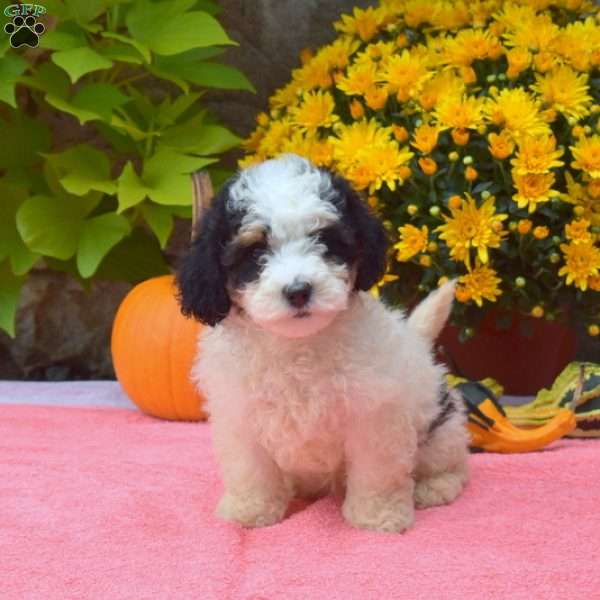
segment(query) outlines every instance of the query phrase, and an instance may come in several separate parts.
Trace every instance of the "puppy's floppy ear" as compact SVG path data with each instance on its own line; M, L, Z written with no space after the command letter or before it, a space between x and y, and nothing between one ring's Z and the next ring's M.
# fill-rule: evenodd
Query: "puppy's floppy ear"
M357 193L345 179L337 175L332 178L333 185L339 197L334 201L343 214L343 218L354 230L358 245L357 274L355 284L355 290L368 290L381 279L385 272L388 243L388 236L380 220L373 215Z
M226 203L229 196L229 186L225 185L201 219L196 236L188 253L184 258L176 277L176 281L179 291L178 297L183 315L192 316L207 325L213 326L226 317L231 307L231 303L227 290L227 273L221 261L221 253L230 236L230 227L228 219Z

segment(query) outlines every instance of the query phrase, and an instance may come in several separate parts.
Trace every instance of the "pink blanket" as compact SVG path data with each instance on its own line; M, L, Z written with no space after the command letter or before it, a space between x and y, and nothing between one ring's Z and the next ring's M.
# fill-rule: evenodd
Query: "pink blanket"
M453 505L418 512L416 526L403 536L353 530L344 523L335 500L323 499L295 513L282 524L263 530L246 530L214 519L213 510L221 489L210 446L209 425L161 422L128 410L9 406L0 406L0 599L5 600L353 600L492 600L600 599L600 441L565 441L535 455L472 455L472 480L463 496Z

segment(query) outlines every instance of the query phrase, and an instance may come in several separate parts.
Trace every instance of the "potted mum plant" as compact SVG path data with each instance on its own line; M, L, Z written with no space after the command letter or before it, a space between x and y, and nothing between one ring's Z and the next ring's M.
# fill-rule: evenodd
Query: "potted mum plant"
M298 153L345 176L383 219L394 241L387 274L374 291L395 305L408 306L449 278L458 278L455 308L443 341L452 364L470 377L495 376L513 393L532 393L552 380L574 353L574 335L568 325L578 318L592 337L600 333L600 17L596 4L582 0L466 3L423 0L382 0L378 8L357 9L334 24L339 36L334 42L315 51L302 52L302 66L294 70L290 82L271 96L269 113L259 114L257 128L245 143L249 154L241 162L245 165L286 152ZM517 379L510 376L511 355ZM521 339L512 337L516 330L526 335Z

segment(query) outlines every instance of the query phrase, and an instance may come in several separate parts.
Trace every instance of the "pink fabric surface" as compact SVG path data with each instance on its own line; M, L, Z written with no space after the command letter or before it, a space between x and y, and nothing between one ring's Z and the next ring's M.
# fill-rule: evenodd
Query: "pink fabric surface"
M247 530L217 520L212 512L222 489L210 447L210 426L201 424L162 422L128 410L43 407L0 405L0 599L5 600L140 600L185 599L204 600L459 600L560 600L600 598L600 447L599 441L562 441L543 452L508 456L479 454L471 457L472 479L464 494L452 505L417 512L416 526L403 536L353 530L343 522L336 500L325 498L297 512L281 524L263 530Z

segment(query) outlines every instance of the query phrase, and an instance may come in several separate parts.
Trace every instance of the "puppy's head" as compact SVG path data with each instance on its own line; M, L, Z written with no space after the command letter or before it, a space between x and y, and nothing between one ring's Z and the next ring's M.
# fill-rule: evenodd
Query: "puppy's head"
M241 307L249 318L265 329L286 337L305 337L322 330L344 309L353 290L367 290L380 279L385 269L387 239L382 225L368 210L346 181L296 155L286 155L244 170L226 184L202 219L197 237L177 276L183 313L212 326L226 317L233 303Z

